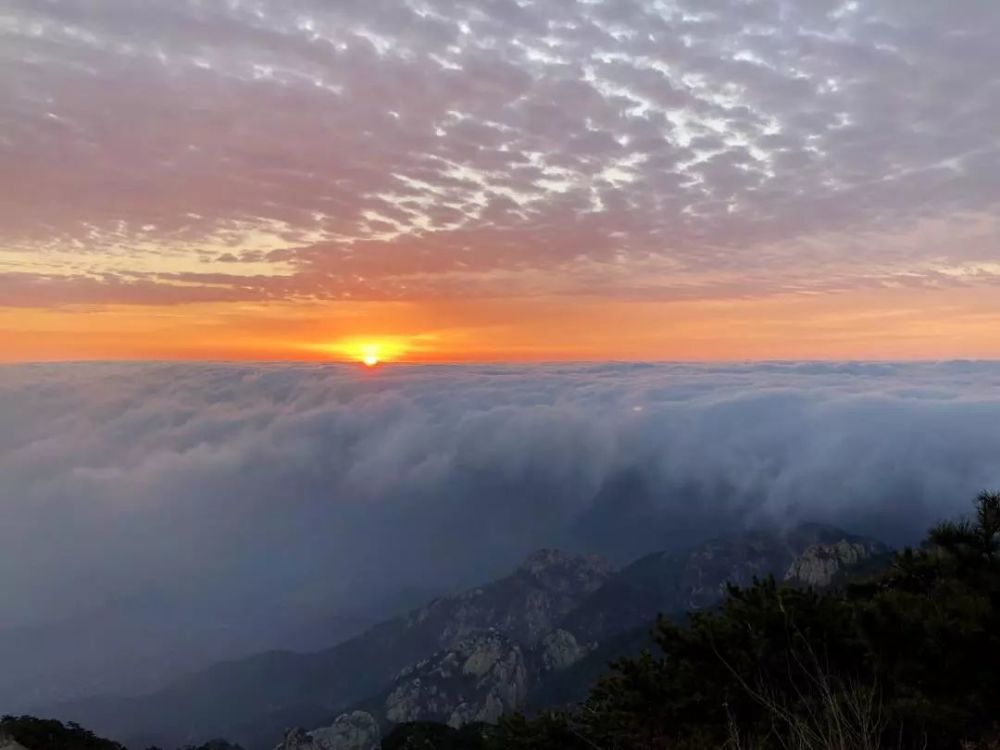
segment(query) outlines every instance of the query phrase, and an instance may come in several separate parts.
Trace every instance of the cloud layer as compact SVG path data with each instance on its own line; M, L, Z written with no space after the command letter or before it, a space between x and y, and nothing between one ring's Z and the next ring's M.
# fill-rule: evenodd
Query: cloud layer
M931 521L963 511L977 490L1000 484L1000 365L956 363L917 365L787 364L744 366L627 365L543 367L397 367L372 373L339 366L121 365L11 366L0 373L0 460L0 588L5 596L0 631L8 645L66 621L103 623L73 655L93 654L102 665L124 640L153 631L165 652L187 654L201 638L209 656L271 645L305 645L292 636L335 614L377 610L405 590L440 591L501 573L532 548L549 545L607 553L619 562L749 524L828 520L899 543L915 539Z
M852 0L616 0L609 2L482 0L233 0L224 3L63 0L9 0L0 16L0 77L6 94L0 104L0 246L5 247L0 286L7 304L395 298L581 293L662 298L710 297L892 286L996 285L1000 154L995 125L1000 118L1000 5L976 0L865 3Z

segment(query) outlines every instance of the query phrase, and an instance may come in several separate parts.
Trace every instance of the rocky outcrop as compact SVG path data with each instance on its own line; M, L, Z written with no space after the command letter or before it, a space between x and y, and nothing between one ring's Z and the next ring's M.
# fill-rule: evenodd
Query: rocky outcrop
M576 663L588 653L588 649L579 643L573 634L563 629L557 629L546 636L540 644L538 657L543 671L547 672L560 671L569 667Z
M494 631L469 637L450 649L403 672L397 679L384 702L384 718L390 723L424 720L441 721L455 727L474 721L494 721L501 715L520 706L526 696L528 687L528 672L522 648L500 633Z
M516 574L523 574L536 581L538 585L550 592L575 596L581 591L593 591L603 583L614 571L609 562L598 555L575 556L555 549L541 549L528 556L517 569Z
M288 731L283 742L277 746L276 750L378 750L381 745L381 733L378 723L371 714L363 711L355 711L338 716L332 725L307 732L301 728Z
M378 718L384 727L407 722L436 721L457 728L472 722L493 722L503 714L522 708L530 691L550 675L566 669L586 656L588 650L568 631L557 629L546 634L534 647L520 644L499 631L491 630L468 636L449 648L402 671L382 697L361 703Z
M640 559L617 574L562 621L559 626L571 632L583 643L600 642L650 622L659 614L674 616L715 605L724 597L728 585L747 586L755 578L775 577L795 584L820 585L823 580L829 581L837 568L849 565L852 559L863 559L886 549L879 543L824 524L808 523L783 531L758 530L704 542L685 553L655 553Z
M598 556L574 556L555 550L547 549L532 553L510 576L453 597L438 599L411 614L407 620L410 627L433 628L440 647L450 647L471 634L493 629L503 633L522 645L533 645L587 597L608 581L614 571L608 562Z
M7 735L0 735L0 750L29 750L11 737Z
M821 588L831 586L837 577L847 569L886 551L885 546L870 540L855 540L842 539L834 543L810 545L793 561L784 577L785 581L794 585Z

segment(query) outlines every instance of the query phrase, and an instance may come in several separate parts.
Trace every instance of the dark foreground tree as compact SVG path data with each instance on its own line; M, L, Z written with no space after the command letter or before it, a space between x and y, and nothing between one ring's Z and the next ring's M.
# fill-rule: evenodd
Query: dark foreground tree
M189 746L183 749L186 750L243 750L242 746L230 742L224 739L217 738L196 746Z
M8 716L0 718L0 738L9 737L30 750L126 750L123 746L116 742L98 737L91 732L72 722L65 724L57 720L41 719L30 716Z
M398 724L382 742L382 750L487 750L488 738L494 729L488 725L476 723L467 725L457 729L441 723L426 721L417 721Z

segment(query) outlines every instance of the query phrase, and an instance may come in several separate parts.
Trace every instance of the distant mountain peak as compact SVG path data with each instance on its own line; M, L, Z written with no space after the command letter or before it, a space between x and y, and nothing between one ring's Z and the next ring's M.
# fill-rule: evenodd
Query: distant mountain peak
M856 566L872 558L887 554L888 548L879 542L872 540L855 541L845 538L833 543L813 544L806 548L792 563L785 575L784 580L794 585L814 587L824 587L832 585L839 574L852 566Z
M401 674L386 697L381 712L390 723L430 719L444 721L455 728L471 721L494 721L503 713L517 708L526 697L529 675L523 649L500 631L488 630L467 636L450 648L418 663Z
M287 732L283 742L277 746L276 750L377 750L381 745L381 735L379 725L371 714L360 710L339 715L332 725L308 732L302 729L294 729Z
M572 612L559 624L585 643L600 641L614 634L653 620L657 614L674 615L713 606L724 596L729 584L747 586L756 578L774 577L797 585L828 586L851 567L888 551L881 543L845 531L829 524L808 522L781 529L758 528L707 540L684 552L674 553L653 553L638 559L610 579L608 583Z
M517 568L517 572L543 580L549 576L580 575L598 578L605 578L614 572L614 567L604 558L596 554L577 555L553 548L542 548L528 555Z

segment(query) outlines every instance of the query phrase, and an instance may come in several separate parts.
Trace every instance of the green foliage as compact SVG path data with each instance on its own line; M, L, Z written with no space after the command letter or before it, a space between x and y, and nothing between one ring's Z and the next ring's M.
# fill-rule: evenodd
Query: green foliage
M242 746L231 743L224 739L214 739L197 746L188 746L183 750L243 750Z
M897 556L891 569L882 578L852 590L851 602L859 614L859 627L886 690L888 707L896 724L926 733L929 738L974 736L987 731L1000 716L1000 494L984 493L977 498L975 520L943 523L932 529L922 550L906 550Z
M56 720L41 719L30 716L8 716L0 718L0 737L7 736L31 750L126 750L123 746L115 742L100 738L72 722L64 724Z
M593 746L588 738L583 734L576 719L568 714L560 712L546 712L530 721L520 714L502 717L488 747L489 750L547 750L558 747L562 750L587 750Z
M596 685L580 716L589 737L602 748L624 748L676 746L720 746L728 740L731 727L738 726L745 734L768 734L774 721L773 707L780 704L787 713L818 711L818 700L810 689L817 673L823 674L831 663L846 671L861 671L865 660L864 647L855 631L852 613L842 598L781 587L769 578L745 589L731 588L719 611L692 614L686 627L660 619L653 636L661 654L643 653L639 658L622 660Z
M382 750L487 750L487 739L491 728L482 724L470 724L457 729L441 723L426 721L418 721L398 724L382 742L381 746Z
M563 750L592 750L593 746L581 733L569 714L554 712L546 712L530 721L520 714L507 715L501 718L497 725L473 724L456 729L440 723L424 721L410 722L397 725L381 744L382 750L549 750L556 748Z
M25 715L16 717L7 715L0 718L0 740L8 736L29 750L127 750L124 746L116 742L98 737L91 732L72 722L64 724L57 720L43 719ZM244 750L239 746L221 739L215 739L198 746L189 746L183 750ZM154 746L147 750L161 750Z

